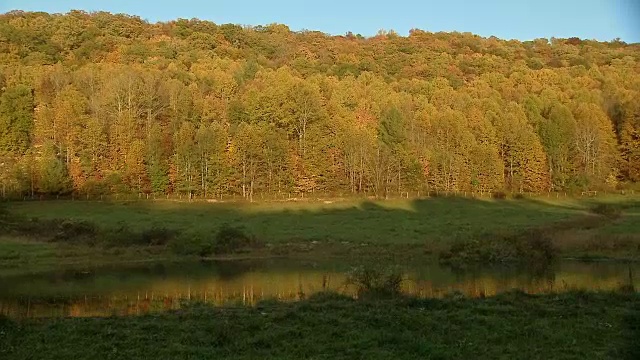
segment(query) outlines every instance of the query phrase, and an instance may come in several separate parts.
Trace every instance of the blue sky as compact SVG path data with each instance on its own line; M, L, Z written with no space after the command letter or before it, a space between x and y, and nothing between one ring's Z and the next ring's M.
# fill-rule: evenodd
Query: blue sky
M359 1L337 0L312 1L296 0L154 0L150 1L138 0L0 0L0 13L12 10L39 11L63 13L73 9L92 11L100 10L137 15L151 22L164 21L180 18L197 18L218 23L233 23L247 25L257 25L275 23L287 24L293 30L309 29L334 34L343 34L349 31L367 36L374 35L380 29L392 29L405 36L411 28L418 28L428 31L452 31L471 32L484 36L494 35L501 38L526 40L555 37L563 38L575 36L582 38L606 41L619 38L627 42L640 42L640 0L438 0L411 0Z

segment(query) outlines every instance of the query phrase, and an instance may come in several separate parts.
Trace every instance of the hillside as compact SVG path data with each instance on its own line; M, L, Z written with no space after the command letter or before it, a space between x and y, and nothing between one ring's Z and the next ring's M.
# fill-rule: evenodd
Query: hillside
M75 11L64 15L12 12L0 16L0 182L3 197L40 194L177 193L209 197L231 195L253 196L295 192L363 193L379 196L414 191L563 191L616 188L640 181L640 44L552 38L524 42L481 37L466 33L431 33L415 29L406 37L388 31L366 39L359 35L331 36L315 31L292 32L284 24L250 27L217 24L193 19L151 24L133 16Z

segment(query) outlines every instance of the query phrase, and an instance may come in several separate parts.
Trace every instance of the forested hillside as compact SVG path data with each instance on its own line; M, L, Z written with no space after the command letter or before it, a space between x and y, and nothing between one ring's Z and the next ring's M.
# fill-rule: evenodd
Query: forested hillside
M415 29L406 37L383 31L370 39L358 35L332 36L312 31L291 32L285 25L245 27L189 19L151 24L136 17L75 11L65 15L16 12L0 15L0 180L3 196L30 196L35 194L178 193L212 197L234 194L248 197L281 193L363 193L380 196L408 191L562 191L613 188L640 181L640 45L576 39L540 39L524 42L481 37L466 33L430 33Z

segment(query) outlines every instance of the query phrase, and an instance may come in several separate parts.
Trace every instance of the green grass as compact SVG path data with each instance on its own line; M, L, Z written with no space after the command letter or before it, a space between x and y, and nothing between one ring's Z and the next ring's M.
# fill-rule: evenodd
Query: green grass
M614 213L614 217L600 216L591 216L578 221L572 226L554 233L554 239L557 250L566 256L588 259L609 258L636 260L640 258L640 202L637 197L628 199L606 199L602 203L618 208L620 215ZM594 204L590 201L592 208Z
M17 323L0 317L0 357L4 359L214 359L530 359L640 359L640 295L616 293L573 293L558 295L531 296L518 293L510 293L487 299L470 299L455 297L439 300L404 299L356 301L336 295L324 294L299 303L287 304L268 302L255 308L215 308L193 305L174 312L136 317L39 319Z
M104 227L115 227L125 223L135 229L142 229L158 226L176 229L211 232L224 223L243 227L263 240L271 243L305 240L325 240L376 243L422 244L428 241L438 242L499 230L516 230L556 222L583 214L587 209L586 205L574 200L561 201L513 200L500 201L457 198L436 198L427 200L343 201L327 204L318 202L294 203L225 203L219 204L161 201L153 202L109 203L73 201L32 202L10 203L10 210L30 217L49 218L65 218L87 220Z
M20 274L41 272L64 266L94 266L111 263L127 263L143 261L151 261L176 258L172 254L159 247L122 247L106 249L92 247L81 244L51 243L6 236L0 236L0 276L7 276Z
M640 235L640 201L634 203L628 204L628 206L624 208L624 216L620 219L605 226L601 230L602 233L613 234L627 234Z
M80 262L120 260L142 260L161 257L176 257L171 251L181 247L174 241L167 246L135 246L126 241L114 242L101 234L125 237L152 229L165 229L183 234L176 242L190 234L203 234L204 238L213 237L223 224L229 224L256 238L256 242L267 246L240 256L368 256L413 256L442 253L458 242L487 238L510 238L531 229L543 230L551 239L560 256L592 258L602 257L632 259L640 259L640 199L636 197L612 196L598 198L534 198L499 200L446 197L412 200L401 199L382 201L347 200L328 202L304 202L220 203L160 201L112 202L69 201L40 201L7 203L4 207L11 213L30 218L86 221L105 231L98 233L97 246L92 247L77 241L75 245L59 243L28 242L20 245L25 240L0 237L0 269L35 266L39 263L67 263ZM620 216L610 217L594 213L598 203L621 209ZM119 232L123 227L129 232Z

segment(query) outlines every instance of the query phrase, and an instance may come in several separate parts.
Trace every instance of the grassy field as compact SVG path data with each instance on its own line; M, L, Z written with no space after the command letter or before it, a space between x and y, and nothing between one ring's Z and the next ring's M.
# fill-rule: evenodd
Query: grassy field
M469 299L456 295L441 299L421 300L403 297L387 299L355 300L332 294L319 294L297 303L264 302L255 307L214 307L188 303L180 310L153 315L127 317L38 319L15 321L0 317L0 359L76 359L209 358L248 359L262 358L285 359L377 359L400 358L452 359L469 358L492 359L640 359L640 294L627 289L625 293L572 293L532 296L512 292L489 298ZM0 227L11 229L17 218L38 231L44 238L8 233L0 236L0 275L40 271L66 264L99 264L181 258L172 252L170 244L146 246L135 243L84 242L82 236L46 241L41 229L52 224L52 232L60 231L57 221L85 221L98 227L97 236L139 234L149 229L167 228L179 234L215 234L223 223L242 228L260 240L260 246L248 252L232 253L229 258L284 256L318 258L336 256L362 259L392 257L392 262L405 261L414 256L436 255L457 243L468 241L472 246L497 245L484 255L492 257L497 250L510 255L511 248L499 244L514 238L509 235L532 231L532 235L549 236L560 257L640 259L640 199L625 197L551 199L542 197L533 199L485 200L458 198L436 198L416 200L250 203L193 203L164 201L114 202L56 201L7 203L3 207L16 217L0 218Z
M598 198L534 198L502 200L443 197L418 200L393 200L381 201L339 200L319 202L208 203L201 202L151 201L127 202L51 201L15 202L4 204L5 209L24 218L83 220L95 224L98 228L117 231L124 227L133 231L161 228L210 236L223 224L230 224L252 234L265 246L253 251L253 256L350 256L354 255L389 256L421 256L442 252L454 243L484 236L488 238L520 233L529 229L547 229L560 255L566 257L639 259L640 255L640 197L611 196ZM42 242L39 238L0 236L0 272L8 269L42 267L62 263L101 263L115 261L145 260L176 257L164 246L125 246L91 247L81 242L63 243ZM598 204L608 204L622 211L611 217L594 213L592 209Z
M49 242L36 241L29 239L6 236L0 236L0 275L7 276L18 274L38 273L63 266L77 266L84 267L93 265L125 263L133 263L142 261L171 260L175 258L171 253L160 247L138 247L98 248L80 244L53 243Z
M0 319L0 357L4 359L181 359L223 358L228 359L562 359L640 359L640 295L617 293L573 293L558 295L531 296L518 293L508 293L493 298L473 299L454 297L438 300L401 299L358 301L330 294L318 295L302 302L290 304L267 302L252 308L214 308L192 305L175 312L135 317L39 319L16 323L6 319Z
M125 224L137 230L158 226L175 229L211 232L224 223L243 227L263 240L272 243L302 240L363 242L374 243L423 244L427 242L438 242L498 231L515 231L538 226L542 226L585 215L596 200L564 199L481 200L451 197L420 200L357 201L351 200L330 202L208 203L196 203L165 201L147 201L123 203L112 203L73 201L16 202L8 204L9 211L31 217L80 219L92 222L102 227L115 227ZM628 218L611 226L607 232L640 233L640 222L635 221L640 214L640 199L635 199L635 208ZM630 198L613 197L600 200L616 203L634 201Z

